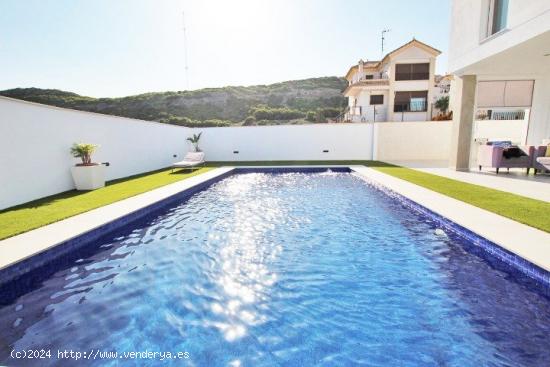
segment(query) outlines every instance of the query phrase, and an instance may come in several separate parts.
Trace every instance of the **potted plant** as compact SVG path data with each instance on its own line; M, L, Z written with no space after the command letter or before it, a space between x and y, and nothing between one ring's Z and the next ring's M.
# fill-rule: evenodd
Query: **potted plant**
M188 137L187 140L193 144L194 150L196 152L201 152L201 150L198 145L202 132L198 133L200 134L193 134L193 136L192 137Z
M104 166L100 164L92 162L92 155L98 147L97 145L84 143L74 143L70 150L73 157L81 159L81 163L77 163L75 166L71 167L72 176L77 190L92 190L106 186L105 185L105 179Z
M440 98L435 102L435 107L439 109L441 112L441 113L445 115L449 107L449 96L445 96Z

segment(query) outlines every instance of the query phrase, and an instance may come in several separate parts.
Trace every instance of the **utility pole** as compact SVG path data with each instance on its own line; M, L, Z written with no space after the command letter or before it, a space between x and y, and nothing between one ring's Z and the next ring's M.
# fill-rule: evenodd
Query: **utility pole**
M184 12L182 12L183 30L184 50L184 60L185 76L186 90L189 90L189 82L188 61L187 40L186 32L185 17Z
M387 33L391 30L389 29L383 29L381 33L381 58L385 57L384 56L384 49L385 33Z

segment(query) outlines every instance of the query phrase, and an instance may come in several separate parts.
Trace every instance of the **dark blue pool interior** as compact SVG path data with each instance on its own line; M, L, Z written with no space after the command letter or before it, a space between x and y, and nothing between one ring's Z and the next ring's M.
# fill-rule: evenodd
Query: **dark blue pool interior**
M549 365L550 361L550 314L549 277L547 272L492 243L405 198L383 188L371 185L370 189L390 207L410 213L410 217L401 219L412 232L418 223L422 223L420 231L439 228L445 229L447 247L429 250L444 253L444 260L437 264L439 269L448 275L447 291L459 293L460 301L468 303L469 323L480 322L476 333L484 340L495 347L499 354L493 358L482 358L489 365ZM103 258L117 259L117 238L127 238L136 229L149 227L160 217L169 216L174 207L183 205L196 194L216 183L237 173L262 173L270 175L285 173L315 173L326 172L325 168L279 168L275 169L239 169L188 190L63 244L42 254L20 263L0 273L0 309L14 307L19 299L40 290L56 274L67 274L77 263L79 267L95 264L99 255ZM247 360L237 353L246 362L261 365L281 364L300 365L332 364L320 359L324 352L315 350L302 358L293 358ZM0 342L0 362L12 363L7 354L21 335L6 322L8 315L0 315ZM423 359L404 359L412 365L454 365L459 359L448 360L442 351L441 360L431 355L422 363ZM521 309L533 308L530 321L525 319L526 315L515 308L513 303L522 301ZM201 355L198 361L220 366L220 359ZM350 173L349 168L333 167L331 172ZM387 363L393 360L375 356L373 362ZM414 349L415 341L414 333L410 332L410 348ZM353 365L359 361L342 359L341 364ZM48 313L33 315L39 320L47 317ZM59 278L59 288L64 287L65 279ZM490 315L494 323L489 324L484 315ZM38 300L39 305L47 306L48 302ZM410 278L424 275L411 273ZM468 353L464 353L464 361L468 361ZM454 327L450 324L439 327Z

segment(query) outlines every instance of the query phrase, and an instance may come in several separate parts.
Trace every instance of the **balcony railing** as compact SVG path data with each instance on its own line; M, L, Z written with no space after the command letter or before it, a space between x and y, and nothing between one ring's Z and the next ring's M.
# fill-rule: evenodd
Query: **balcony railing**
M368 106L357 106L347 107L343 114L339 116L336 121L339 122L377 122L386 121L387 113L387 107L382 105L372 105Z
M401 102L396 102L394 105L394 112L426 112L427 110L427 102L424 100L420 101L408 102L399 103Z
M476 120L523 120L526 118L526 114L528 110L524 109L516 109L512 110L502 109L478 109L476 113Z
M354 81L353 81L350 86L385 86L389 85L389 79L385 78L379 79L363 79L365 78Z

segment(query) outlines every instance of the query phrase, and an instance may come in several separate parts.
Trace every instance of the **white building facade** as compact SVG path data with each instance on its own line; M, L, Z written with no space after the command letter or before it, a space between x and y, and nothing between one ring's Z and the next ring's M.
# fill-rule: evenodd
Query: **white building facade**
M414 39L408 43L389 53L380 61L366 61L360 60L358 64L351 67L346 75L348 86L344 92L344 96L348 97L348 105L344 120L354 122L385 122L426 121L431 119L435 89L435 69L436 57L440 54L439 50Z
M450 74L443 76L436 75L435 80L433 98L432 102L434 105L434 111L432 111L433 115L439 114L443 114L445 112L436 108L435 104L439 100L443 98L450 98L450 93L451 83L453 79L453 75ZM448 108L447 112L452 110L450 103Z
M453 107L453 131L451 145L451 167L460 170L466 170L475 164L472 160L479 141L505 139L520 144L540 145L544 140L550 138L550 0L453 0L452 7L449 64L449 69L455 75L451 96Z

